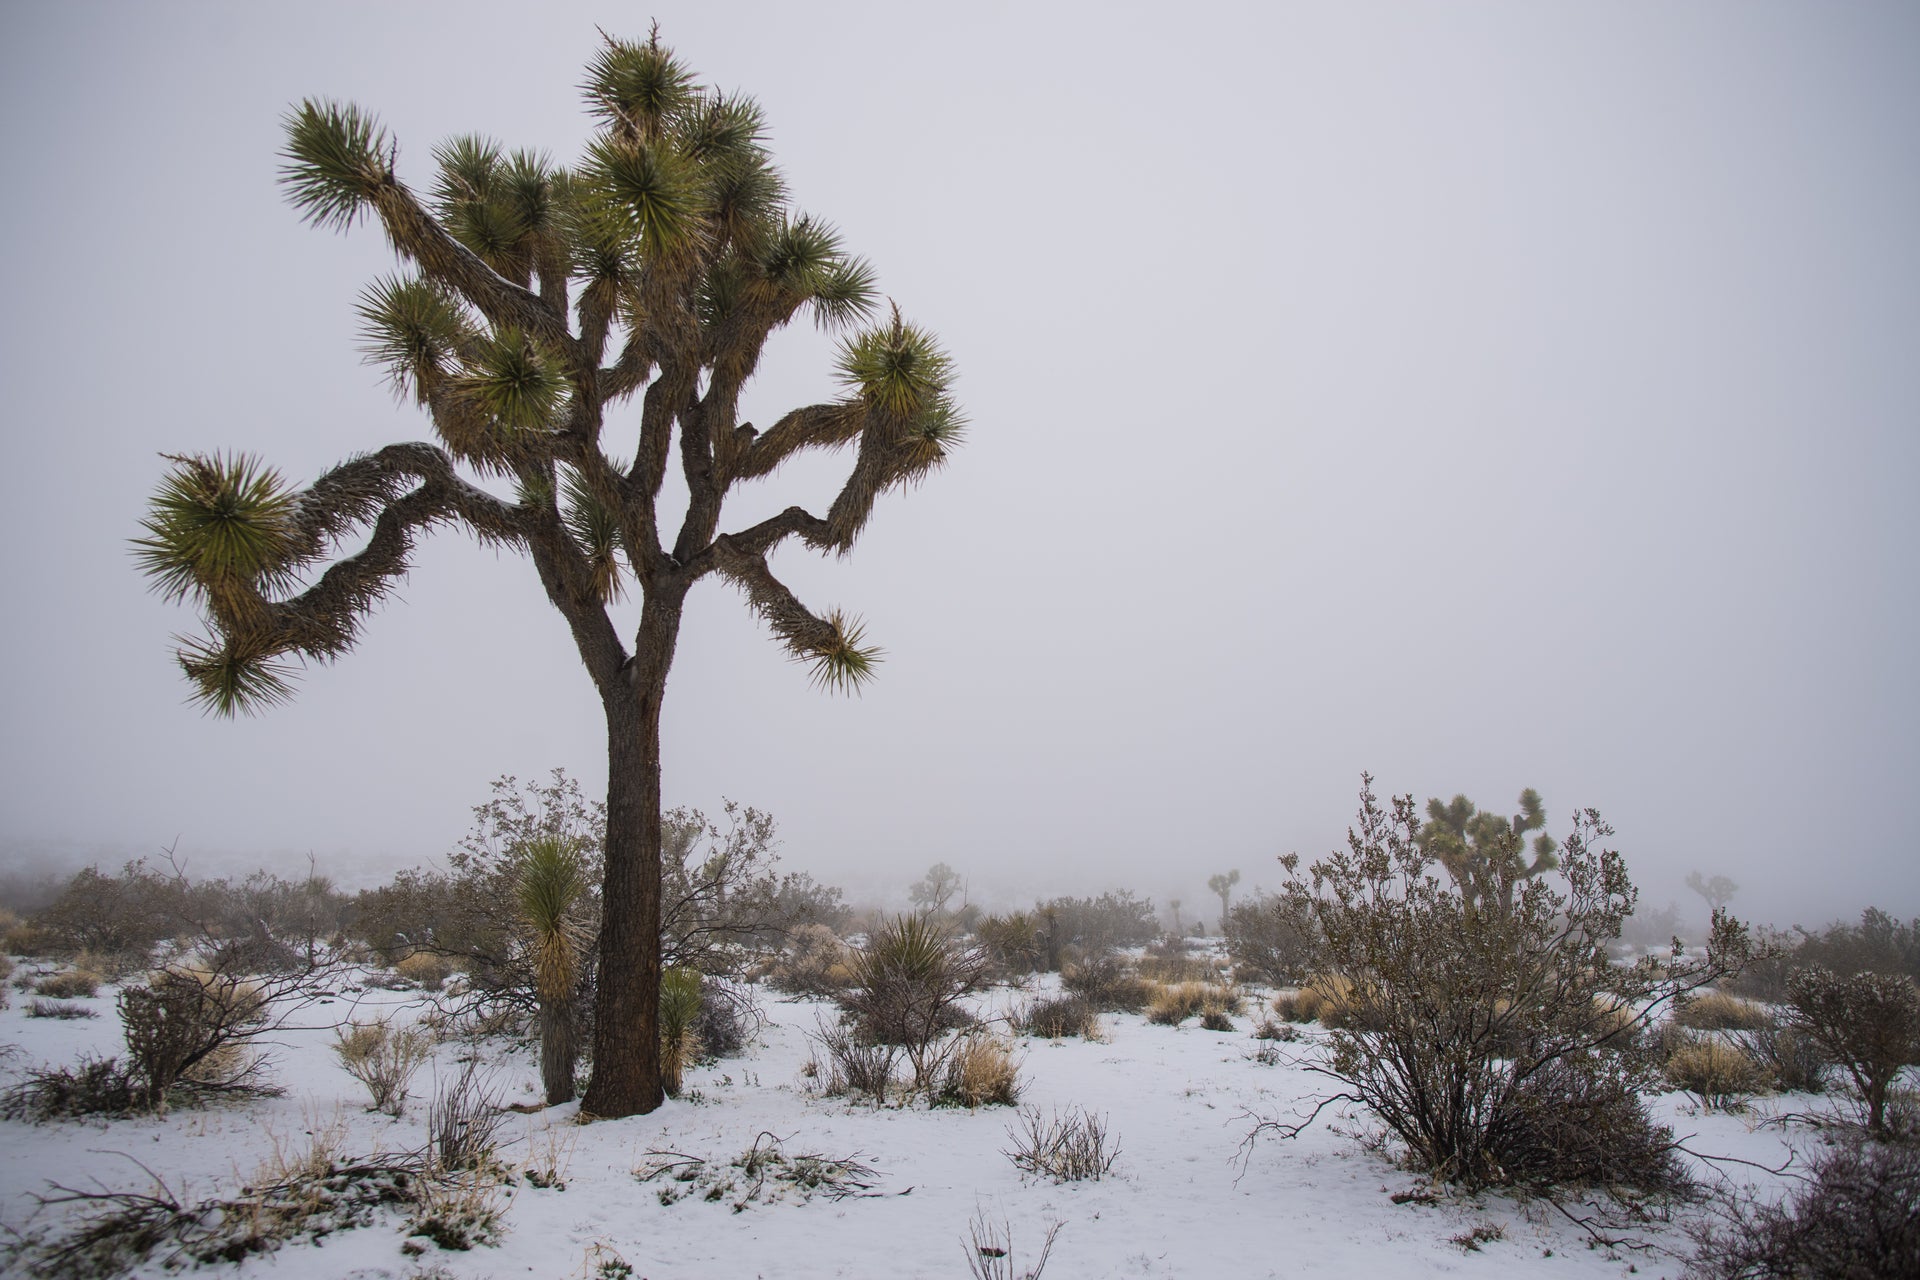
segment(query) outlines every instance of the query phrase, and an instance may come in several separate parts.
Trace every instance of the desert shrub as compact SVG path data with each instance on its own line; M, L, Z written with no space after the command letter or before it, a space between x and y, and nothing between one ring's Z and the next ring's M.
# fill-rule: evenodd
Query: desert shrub
M818 1079L821 1091L828 1096L863 1095L883 1104L894 1088L899 1049L891 1044L867 1042L854 1035L844 1023L831 1025L821 1022L814 1040L826 1057L824 1065L816 1059L809 1063L810 1073Z
M761 1017L745 991L719 980L703 980L700 987L700 1004L693 1030L700 1061L705 1062L736 1056L743 1052Z
M1827 1074L1834 1062L1815 1038L1796 1027L1771 1022L1766 1026L1738 1036L1742 1048L1765 1070L1772 1088L1784 1092L1822 1093L1825 1089Z
M368 1089L373 1109L398 1117L403 1113L412 1078L432 1053L432 1034L418 1027L395 1027L385 1018L369 1023L353 1023L336 1033L333 1049L343 1068Z
M1035 1000L1015 1017L1015 1028L1023 1034L1054 1039L1076 1036L1092 1040L1098 1036L1098 1012L1079 997L1063 996Z
M1047 957L1039 923L1033 915L1025 912L1013 912L1005 915L987 915L974 922L974 934L984 954L992 977L1004 980L1021 978L1042 968Z
M1323 1002L1320 992L1309 985L1294 991L1283 991L1276 994L1271 1001L1271 1007L1276 1015L1287 1023L1304 1023L1317 1021Z
M1037 905L1034 914L1046 969L1058 971L1066 961L1070 947L1084 954L1095 954L1148 943L1160 932L1151 900L1137 898L1125 890L1114 890L1093 898L1058 897Z
M1920 983L1920 917L1904 923L1878 908L1868 908L1857 924L1835 923L1818 933L1798 928L1789 933L1771 932L1763 936L1764 952L1731 986L1740 994L1776 1004L1787 1002L1789 978L1798 969L1819 966L1840 974L1863 972L1906 976Z
M1302 1034L1290 1022L1276 1021L1271 1018L1262 1018L1251 1034L1255 1040L1290 1042L1298 1041Z
M30 1004L26 1012L27 1017L62 1020L91 1019L99 1017L97 1011L87 1006L70 1001L35 998Z
M3 983L12 976L15 968L14 963L10 956L0 951L0 983Z
M1674 1002L1672 1019L1683 1027L1696 1030L1713 1031L1733 1030L1746 1031L1757 1030L1769 1025L1772 1020L1770 1013L1762 1006L1719 991L1708 991L1691 998Z
M151 1107L162 1108L176 1085L186 1081L218 1091L244 1087L258 1061L241 1057L238 1050L265 1025L267 998L259 985L237 975L184 967L172 967L153 972L147 984L123 986L118 1003L129 1057L145 1083Z
M41 979L34 985L36 994L59 1000L68 1000L76 998L90 998L96 995L100 980L97 974L85 970L75 969L54 974Z
M1104 1116L1072 1107L1045 1115L1036 1108L1022 1108L1017 1123L1007 1131L1013 1146L1004 1152L1016 1167L1024 1172L1047 1177L1056 1182L1098 1180L1109 1174L1119 1153Z
M1341 1096L1365 1106L1404 1146L1412 1163L1439 1179L1474 1186L1513 1181L1517 1176L1500 1152L1500 1125L1523 1126L1535 1088L1563 1094L1635 1098L1651 1074L1630 1033L1673 1000L1735 972L1748 951L1744 928L1719 917L1704 961L1675 956L1623 968L1610 963L1609 949L1637 898L1619 854L1596 843L1611 833L1592 809L1577 816L1555 873L1527 864L1520 825L1483 833L1470 877L1446 873L1424 842L1411 796L1395 797L1390 811L1379 806L1367 777L1348 849L1331 854L1303 876L1288 858L1287 908L1313 923L1317 941L1313 972L1345 980L1344 1016L1323 1041L1319 1069L1345 1085ZM1306 1122L1264 1121L1254 1133L1298 1134ZM1615 1012L1622 1004L1640 1011L1624 1026ZM1569 1083L1551 1079L1560 1070L1575 1072Z
M1019 1091L1018 1066L1009 1043L1002 1037L983 1032L965 1034L947 1061L943 1080L933 1099L934 1103L972 1108L993 1105L1015 1105Z
M1110 953L1087 958L1076 964L1070 964L1062 970L1062 991L1081 1000L1096 1011L1139 1013L1153 996L1152 984L1135 973L1117 956Z
M1173 983L1205 981L1217 976L1211 964L1192 954L1185 940L1171 935L1165 935L1154 940L1139 960L1138 971L1143 978L1160 983Z
M1282 900L1272 895L1265 895L1236 904L1226 913L1224 932L1236 980L1264 982L1276 986L1296 984L1308 978L1313 942L1310 925L1288 913Z
M1742 1110L1746 1098L1765 1089L1767 1082L1765 1070L1739 1046L1710 1038L1703 1038L1679 1048L1668 1057L1662 1069L1668 1084L1692 1095L1707 1109L1729 1111Z
M449 957L427 950L414 950L399 958L392 966L393 972L426 991L439 991L457 969L455 964Z
M115 1057L99 1058L84 1055L73 1067L36 1068L0 1095L0 1117L39 1122L76 1116L108 1116L129 1114L146 1106L147 1093L144 1082L134 1068Z
M1861 972L1844 977L1820 966L1795 971L1789 981L1789 1017L1793 1026L1813 1039L1848 1075L1865 1111L1868 1128L1875 1133L1885 1133L1888 1093L1902 1066L1920 1061L1920 991L1909 976Z
M507 1198L498 1181L489 1175L475 1177L422 1179L416 1184L408 1215L408 1236L428 1239L443 1250L466 1251L478 1246L492 1245L500 1239Z
M865 1038L901 1047L912 1069L916 1089L932 1088L950 1032L972 1022L964 1009L963 998L981 984L985 964L977 949L964 948L941 923L924 914L895 917L872 934L866 947L854 954L855 985L839 998L843 1008Z
M1622 1079L1595 1069L1591 1060L1549 1063L1528 1076L1495 1110L1487 1130L1488 1151L1509 1184L1544 1189L1568 1186L1626 1187L1655 1192L1682 1193L1689 1185L1671 1130L1654 1122L1639 1095Z
M1235 1030L1235 1026L1230 1017L1222 1008L1215 1006L1203 1006L1200 1016L1200 1025L1202 1029L1215 1032L1231 1032Z
M790 936L787 951L775 961L769 976L771 984L792 994L831 997L846 989L853 982L852 953L843 940L825 925L809 923L797 927Z
M138 860L126 864L116 876L91 866L72 875L56 899L34 915L32 923L47 949L56 955L83 952L135 954L144 958L158 942L194 927L194 922L206 913L197 910L193 891L181 878L160 873Z
M1734 1202L1718 1223L1708 1223L1696 1232L1696 1249L1687 1274L1695 1280L1756 1280L1769 1277L1847 1280L1920 1275L1920 1145L1855 1142L1837 1143L1814 1158L1808 1175L1783 1203Z
M681 1091L685 1067L700 1054L696 1029L701 1009L701 976L698 971L681 968L669 968L661 976L659 999L660 1065L663 1087L669 1096L678 1097Z

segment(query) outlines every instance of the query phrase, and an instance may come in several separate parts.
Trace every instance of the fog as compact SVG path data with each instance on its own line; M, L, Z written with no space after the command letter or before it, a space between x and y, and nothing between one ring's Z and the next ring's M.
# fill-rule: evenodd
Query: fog
M786 866L896 900L932 862L951 863L985 904L1122 886L1204 912L1208 874L1240 868L1243 891L1278 880L1276 855L1340 844L1365 770L1383 792L1469 797L1500 810L1537 787L1562 835L1576 806L1601 810L1652 906L1684 900L1689 869L1734 876L1740 913L1812 924L1874 906L1920 915L1920 873L1908 800L1920 769L1920 236L1920 8L1740 2L1688 4L1343 4L1219 7L656 4L661 34L709 82L758 96L798 206L833 221L908 317L938 331L957 361L970 438L943 473L885 501L849 558L783 551L775 567L809 606L858 612L887 659L863 697L819 693L724 584L695 590L665 706L667 801L716 811L725 796L777 815ZM293 704L230 723L191 708L169 642L197 619L149 594L127 551L168 452L250 451L302 483L350 454L431 431L359 358L355 299L393 261L376 226L337 235L304 227L276 188L282 112L308 95L358 102L398 137L402 178L425 188L436 142L468 131L574 158L589 131L576 86L600 35L645 36L649 13L631 6L69 4L0 10L0 119L12 195L0 208L9 297L0 347L7 396L0 846L12 867L179 850L193 868L318 867L351 884L446 851L495 776L566 771L602 788L606 737L596 695L529 564L443 530L346 659L306 671ZM833 339L802 323L772 343L744 411L756 423L832 394ZM832 497L846 458L800 462L734 501L726 525Z

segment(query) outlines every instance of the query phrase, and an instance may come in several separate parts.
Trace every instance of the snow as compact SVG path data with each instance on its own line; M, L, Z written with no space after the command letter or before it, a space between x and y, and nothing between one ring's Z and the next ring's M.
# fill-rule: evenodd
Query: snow
M757 990L768 1025L743 1056L688 1070L686 1096L647 1116L577 1125L572 1105L508 1119L501 1156L512 1167L557 1160L565 1190L517 1185L498 1246L409 1256L400 1215L219 1269L284 1280L595 1275L602 1259L623 1258L640 1278L966 1277L968 1226L979 1216L1012 1229L1015 1261L1029 1264L1052 1223L1063 1224L1045 1275L1051 1280L1079 1277L1593 1277L1678 1275L1686 1210L1632 1232L1653 1247L1624 1253L1595 1247L1552 1206L1493 1196L1396 1205L1390 1196L1423 1184L1359 1140L1365 1116L1327 1113L1298 1139L1241 1146L1256 1117L1291 1114L1332 1089L1306 1067L1317 1030L1278 1048L1281 1064L1257 1062L1247 1017L1232 1034L1150 1025L1135 1015L1104 1016L1105 1042L1019 1040L1023 1104L1104 1113L1121 1152L1110 1178L1062 1185L1020 1174L1005 1154L1014 1111L885 1107L820 1096L802 1072L813 1048L807 1035L832 1006ZM140 1190L153 1170L179 1194L235 1191L275 1148L296 1149L328 1126L344 1126L343 1154L420 1147L433 1078L457 1074L461 1042L443 1043L401 1120L365 1112L366 1093L334 1060L328 1024L382 1013L418 1017L421 996L368 989L306 1011L269 1041L282 1096L140 1119L0 1124L0 1222L20 1228L49 1182ZM725 1165L768 1134L789 1152L860 1158L880 1175L871 1195L739 1203L739 1195L661 1203L660 1182L642 1183L634 1174L652 1151L675 1151ZM4 1071L121 1051L111 986L86 1003L102 1015L86 1022L27 1018L25 997L0 1012L0 1044L18 1045ZM1682 1094L1652 1100L1695 1151L1778 1166L1790 1140L1750 1115L1695 1114ZM536 1102L537 1063L495 1041L481 1048L504 1102ZM1486 1223L1505 1231L1472 1253L1452 1241ZM1000 988L986 996L984 1012L1006 1011L1026 997Z

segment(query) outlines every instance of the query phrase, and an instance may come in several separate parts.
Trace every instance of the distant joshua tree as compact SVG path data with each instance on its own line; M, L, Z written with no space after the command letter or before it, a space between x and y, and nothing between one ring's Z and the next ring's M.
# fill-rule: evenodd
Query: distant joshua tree
M1209 878L1208 884L1210 891L1221 899L1222 907L1220 919L1222 932L1227 931L1230 908L1230 896L1232 889L1240 882L1241 874L1237 868L1224 874L1218 874Z
M420 538L445 526L528 556L604 706L609 768L592 1073L581 1108L604 1118L652 1111L662 1103L659 1020L662 902L661 713L688 593L707 578L734 585L784 646L828 690L854 690L871 679L880 654L851 615L810 612L772 572L768 557L791 542L834 556L849 552L884 494L912 486L942 465L962 434L950 360L932 334L891 311L841 344L838 399L792 409L761 430L740 420L740 399L770 337L803 313L832 330L876 317L875 273L824 222L792 210L755 101L704 87L656 34L641 44L609 38L585 73L584 98L600 127L574 169L470 135L436 150L437 174L424 198L398 177L396 142L358 106L309 99L288 113L282 182L295 208L313 225L343 230L370 215L407 268L368 287L360 304L368 357L426 412L439 442L396 443L341 463L301 489L246 454L177 456L153 498L136 553L160 593L201 607L210 638L188 641L178 659L202 706L224 716L285 701L294 662L332 662L354 646L365 618L404 580ZM851 451L851 473L822 515L796 505L728 533L720 521L729 494L814 449ZM676 534L658 504L672 468L687 499ZM625 643L608 606L637 587L638 625ZM478 481L509 481L512 496L499 496Z
M1428 820L1416 836L1420 849L1444 866L1466 902L1480 908L1495 907L1503 913L1512 910L1514 891L1521 882L1558 867L1557 842L1543 832L1532 841L1533 859L1527 860L1526 834L1543 828L1546 820L1540 795L1529 787L1519 797L1520 812L1511 818L1478 809L1463 795L1456 795L1449 804L1432 797L1427 805Z
M1689 873L1685 883L1687 887L1704 898L1708 904L1711 912L1723 911L1740 887L1727 876L1717 874L1708 879L1697 869Z
M924 878L914 883L909 890L910 900L923 911L935 915L945 914L948 902L962 887L962 877L943 861L930 867Z

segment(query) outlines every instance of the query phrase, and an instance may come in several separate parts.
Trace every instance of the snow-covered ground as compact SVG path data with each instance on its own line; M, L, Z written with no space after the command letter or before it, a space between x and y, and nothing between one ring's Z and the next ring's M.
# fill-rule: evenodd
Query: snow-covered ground
M616 1275L615 1256L652 1280L835 1277L966 1277L969 1224L981 1217L1011 1226L1017 1263L1062 1223L1046 1277L1489 1277L1677 1275L1687 1243L1678 1220L1635 1229L1653 1249L1618 1253L1595 1247L1553 1207L1493 1196L1398 1204L1391 1197L1421 1183L1357 1140L1365 1118L1323 1119L1297 1140L1241 1145L1257 1116L1288 1115L1329 1087L1300 1064L1258 1062L1248 1017L1231 1033L1150 1025L1137 1015L1104 1016L1105 1042L1019 1040L1023 1104L1104 1112L1121 1152L1109 1179L1060 1185L1020 1174L1006 1154L1014 1111L880 1107L818 1096L802 1071L813 1050L808 1035L831 1006L760 990L767 1027L746 1055L688 1071L686 1096L645 1117L577 1126L572 1106L508 1118L501 1158L511 1165L558 1166L565 1190L518 1184L497 1247L409 1256L400 1216L219 1269L289 1280L430 1276L553 1278ZM427 1095L456 1071L460 1042L443 1043L402 1120L365 1112L366 1091L337 1064L324 1023L388 1011L417 1016L419 996L368 989L315 1008L271 1039L273 1077L284 1096L140 1119L0 1124L0 1221L19 1228L50 1181L133 1190L149 1185L146 1166L184 1196L236 1191L275 1149L295 1150L330 1126L343 1126L342 1155L422 1146ZM670 1204L634 1174L654 1151L675 1151L724 1165L770 1133L791 1153L860 1158L879 1178L861 1198L755 1201L687 1195ZM0 1067L9 1084L23 1067L121 1051L112 987L101 988L94 1020L27 1019L21 994L0 1015L0 1043L20 1046ZM1694 1150L1777 1166L1788 1141L1751 1115L1696 1114L1680 1094L1653 1100ZM536 1068L528 1054L485 1048L503 1102L535 1102ZM1505 1231L1471 1252L1452 1241L1483 1225ZM1286 1056L1311 1056L1314 1028L1300 1042L1275 1046ZM1003 1011L1026 997L998 989L985 1004Z

